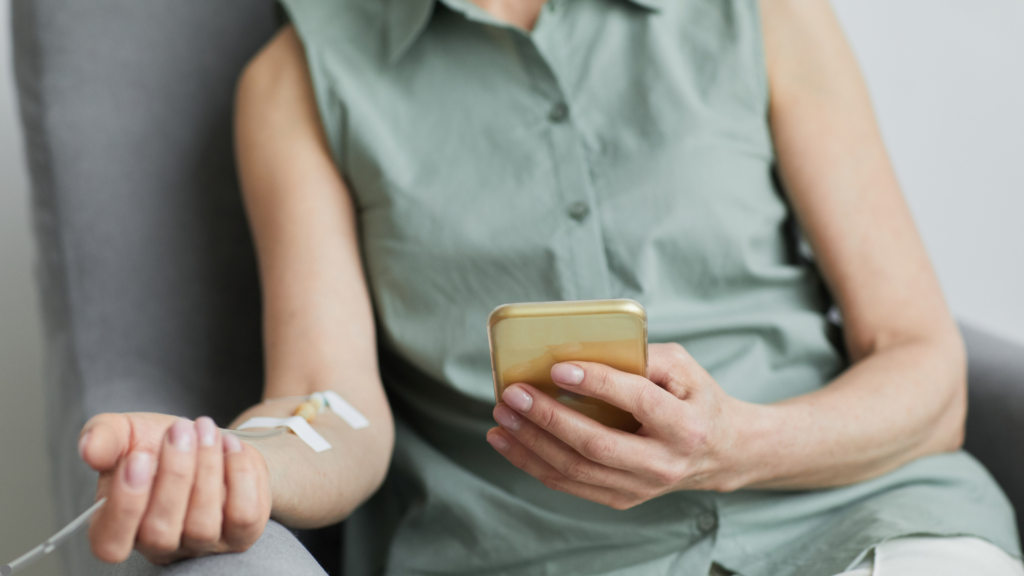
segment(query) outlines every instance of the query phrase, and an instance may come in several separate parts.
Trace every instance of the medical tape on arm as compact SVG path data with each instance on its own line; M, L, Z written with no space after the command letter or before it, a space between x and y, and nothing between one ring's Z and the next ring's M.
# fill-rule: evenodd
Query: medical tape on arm
M241 430L252 428L265 428L286 427L292 430L297 436L317 453L330 449L331 445L301 416L292 416L287 418L255 417L249 419L236 429Z
M252 417L236 429L241 430L252 428L275 428L286 427L292 430L297 436L318 453L332 447L309 423L323 410L325 405L355 430L363 429L369 426L369 421L356 409L339 395L332 391L316 392L309 396L309 400L299 406L296 410L296 415L286 418L262 417Z
M362 414L336 393L328 390L322 393L326 401L328 408L340 417L354 429L358 430L369 426L369 422Z

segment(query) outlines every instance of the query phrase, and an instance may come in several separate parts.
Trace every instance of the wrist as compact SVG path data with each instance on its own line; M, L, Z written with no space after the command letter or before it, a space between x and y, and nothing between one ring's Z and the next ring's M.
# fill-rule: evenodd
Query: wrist
M731 416L728 420L728 440L723 455L723 468L722 481L718 491L729 492L758 486L775 477L779 451L777 432L782 418L775 406L750 403L732 399L730 409Z

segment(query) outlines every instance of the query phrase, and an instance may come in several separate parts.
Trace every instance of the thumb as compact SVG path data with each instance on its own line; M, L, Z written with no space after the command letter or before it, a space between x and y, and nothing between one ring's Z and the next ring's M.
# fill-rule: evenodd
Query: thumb
M79 438L78 447L79 455L85 463L98 472L112 471L117 465L121 458L128 453L131 440L131 425L127 416L123 414L108 414L96 415L89 420L83 428Z

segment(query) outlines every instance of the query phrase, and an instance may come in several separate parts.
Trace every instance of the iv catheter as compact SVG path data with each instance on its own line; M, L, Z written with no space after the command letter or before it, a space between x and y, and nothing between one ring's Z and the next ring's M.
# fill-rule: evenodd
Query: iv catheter
M298 435L318 452L331 446L307 425L327 406L346 421L353 429L365 428L369 423L361 414L334 392L329 392L312 394L307 401L299 405L292 418L280 419L252 418L240 426L264 427L260 424L270 421L276 421L277 427L256 431L246 431L220 428L221 432L233 435L242 439L261 439L282 435L290 429L299 433L292 419L297 418L302 419L309 429ZM97 501L93 505L50 538L10 563L0 566L0 576L10 576L33 564L54 550L80 529L87 524L90 519L108 500L104 497ZM306 435L310 433L316 436L312 441ZM317 438L322 444L316 443Z
M13 561L0 567L0 576L9 576L22 570L40 559L54 550L80 529L87 524L89 520L106 502L107 498L105 497L97 501L93 505L54 535L25 554ZM224 433L229 433L241 438L252 439L268 438L282 434L287 431L287 428L276 428L262 431L243 431L220 429Z
M87 523L88 519L106 502L107 498L102 498L94 504L87 510L66 526L44 542L10 563L0 567L0 575L9 576L34 563L53 550L66 540L80 528Z

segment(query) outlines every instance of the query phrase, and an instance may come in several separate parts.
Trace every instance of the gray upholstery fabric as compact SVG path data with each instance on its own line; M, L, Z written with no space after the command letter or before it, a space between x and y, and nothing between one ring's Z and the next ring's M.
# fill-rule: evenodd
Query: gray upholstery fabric
M261 574L287 576L321 576L326 575L317 562L286 528L271 520L258 543L244 553L211 556L177 562L165 567L154 566L135 552L128 561L115 567L113 573L119 576L247 576Z
M103 411L152 410L194 417L207 413L223 425L243 407L257 401L262 381L259 298L254 256L234 173L231 133L233 87L243 65L277 28L273 0L21 0L11 3L16 72L32 182L48 355L49 438L60 521L67 522L94 500L95 477L76 458L76 435L88 417ZM99 571L80 536L64 549L68 575Z
M1023 516L1024 508L1024 345L1009 342L968 326L962 326L969 357L969 411L967 423L965 448L987 467L1006 492L1018 513L1018 529L1024 534Z

